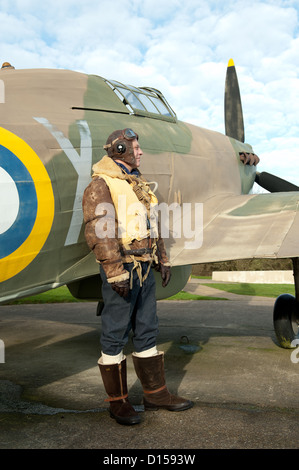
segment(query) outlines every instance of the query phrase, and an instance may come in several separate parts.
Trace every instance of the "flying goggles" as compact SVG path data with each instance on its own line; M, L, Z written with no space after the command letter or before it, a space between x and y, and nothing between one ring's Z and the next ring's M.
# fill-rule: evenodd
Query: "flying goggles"
M122 131L122 134L115 139L109 144L104 145L103 147L104 149L108 149L112 147L117 141L123 138L130 141L137 139L138 141L138 134L135 133L132 129L128 128L127 128Z

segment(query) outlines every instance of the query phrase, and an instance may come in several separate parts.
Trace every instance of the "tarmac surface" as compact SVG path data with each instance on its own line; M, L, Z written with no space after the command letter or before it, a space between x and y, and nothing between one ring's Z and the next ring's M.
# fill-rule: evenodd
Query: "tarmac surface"
M274 299L234 295L203 286L200 280L191 280L184 290L192 293L221 297L226 300L176 301L158 301L158 313L160 322L159 349L165 352L165 372L169 390L192 400L195 407L184 412L152 411L143 412L141 385L136 377L131 357L132 347L129 343L125 351L127 357L129 398L143 419L140 425L122 426L111 419L107 410L108 406L97 363L100 352L99 338L102 321L96 315L96 303L88 303L12 305L0 307L0 338L5 346L5 362L0 363L0 449L103 449L112 457L115 450L160 449L179 450L187 454L190 449L299 449L299 401L298 386L299 360L293 350L282 349L277 343L272 321Z

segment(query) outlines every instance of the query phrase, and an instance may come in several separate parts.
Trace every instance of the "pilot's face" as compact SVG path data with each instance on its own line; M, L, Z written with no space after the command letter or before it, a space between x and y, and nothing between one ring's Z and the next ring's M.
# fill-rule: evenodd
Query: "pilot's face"
M135 168L138 168L140 165L141 157L143 154L142 149L141 149L137 139L135 139L132 144L133 149L134 153L135 161Z

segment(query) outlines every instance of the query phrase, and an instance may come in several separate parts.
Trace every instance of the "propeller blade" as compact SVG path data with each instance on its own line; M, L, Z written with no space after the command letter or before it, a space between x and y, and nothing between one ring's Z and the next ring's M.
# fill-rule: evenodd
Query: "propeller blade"
M225 131L226 135L242 142L244 142L245 138L243 116L241 99L237 75L234 63L231 58L228 63L225 86Z
M269 173L265 172L260 172L262 173L256 173L256 175L255 182L265 189L272 193L275 192L280 192L299 191L299 187L287 181Z

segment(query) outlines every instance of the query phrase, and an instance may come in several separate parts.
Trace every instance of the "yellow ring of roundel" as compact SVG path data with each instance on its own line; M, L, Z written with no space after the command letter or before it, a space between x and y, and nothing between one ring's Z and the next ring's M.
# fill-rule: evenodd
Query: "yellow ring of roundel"
M52 226L54 215L54 198L51 181L47 172L39 157L27 143L16 135L5 129L0 127L0 139L1 145L5 147L17 156L27 169L31 176L35 187L37 199L37 210L36 219L32 229L26 240L11 254L0 260L0 283L16 275L29 265L38 254L42 248L50 232Z

